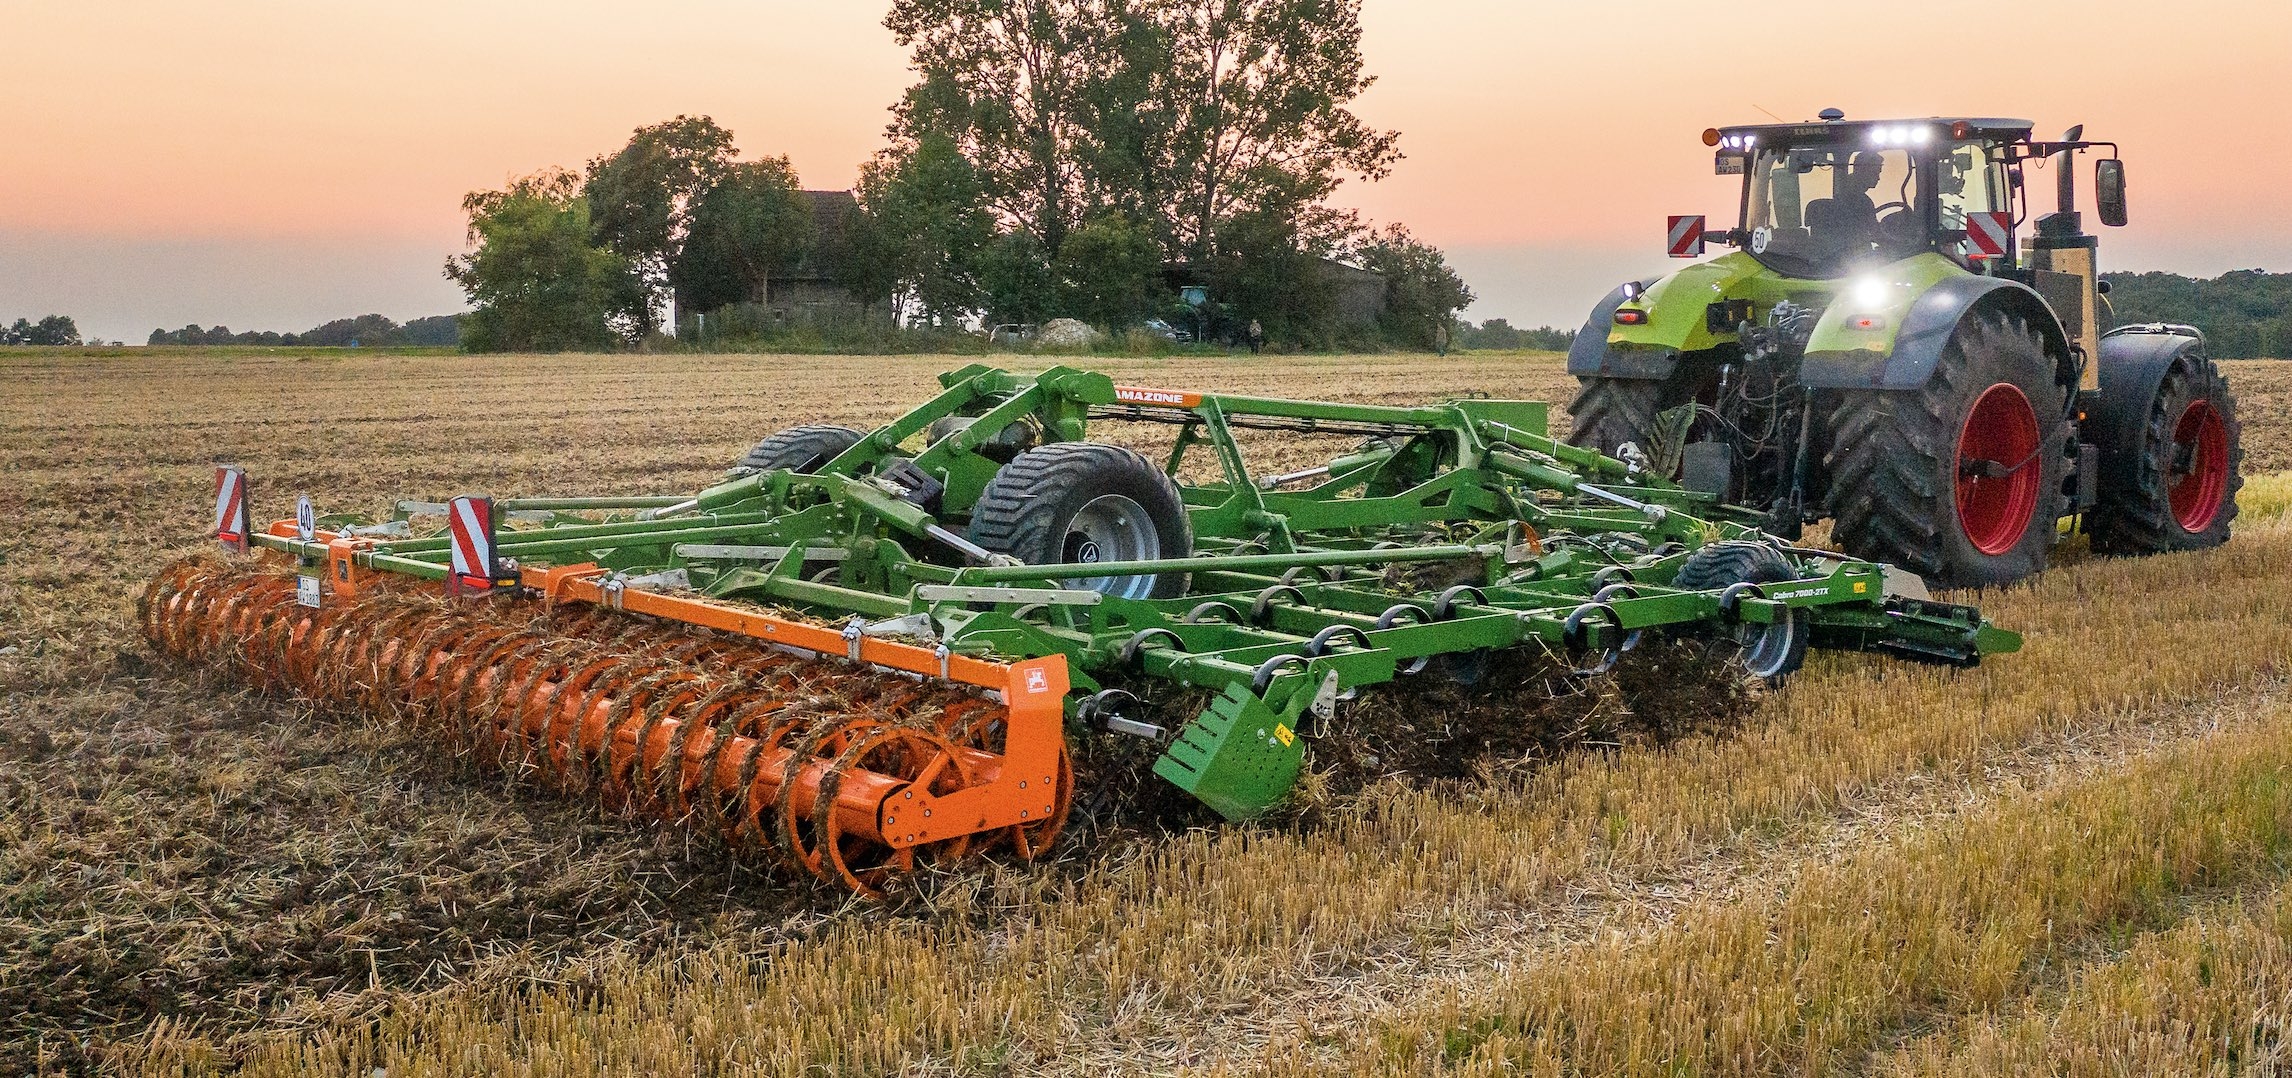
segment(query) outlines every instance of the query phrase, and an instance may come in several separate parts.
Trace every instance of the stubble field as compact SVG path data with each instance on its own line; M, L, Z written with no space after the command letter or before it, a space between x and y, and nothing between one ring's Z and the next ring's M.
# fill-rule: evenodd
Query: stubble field
M1191 829L938 880L890 906L848 904L687 839L478 773L430 749L421 734L258 696L160 662L132 631L134 596L157 567L200 544L216 461L248 466L262 520L308 490L328 507L378 509L395 495L682 491L704 484L760 435L800 422L876 423L925 396L947 357L408 357L313 354L0 355L0 812L0 1072L466 1075L912 1073L2211 1074L2292 1072L2292 362L2232 362L2252 479L2233 543L2213 553L2135 561L2078 558L2029 585L1980 597L1987 614L2029 635L2027 650L1964 673L1826 656L1732 729L1659 744L1595 747L1449 784L1381 784L1291 825ZM1564 402L1574 387L1553 356L1094 361L1132 384L1407 403L1473 391Z

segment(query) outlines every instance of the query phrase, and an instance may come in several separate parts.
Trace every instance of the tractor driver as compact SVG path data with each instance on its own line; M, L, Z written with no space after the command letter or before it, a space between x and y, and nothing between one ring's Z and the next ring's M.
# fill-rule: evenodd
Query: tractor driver
M1881 153L1866 151L1854 155L1848 168L1836 176L1831 197L1810 203L1807 208L1807 224L1815 242L1824 249L1836 252L1864 250L1874 241L1878 223L1877 206L1870 194L1881 181L1885 159Z

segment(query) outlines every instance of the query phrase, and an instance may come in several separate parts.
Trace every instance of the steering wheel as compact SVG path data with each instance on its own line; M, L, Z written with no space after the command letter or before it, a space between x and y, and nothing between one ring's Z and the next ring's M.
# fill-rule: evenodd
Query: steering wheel
M1882 215L1889 209L1897 208L1906 211L1911 208L1906 201L1897 200L1881 204L1874 209L1874 215Z
M1878 207L1875 231L1883 243L1893 244L1908 243L1916 240L1919 226L1914 213L1906 203L1897 201ZM1888 208L1896 208L1898 212L1887 214Z

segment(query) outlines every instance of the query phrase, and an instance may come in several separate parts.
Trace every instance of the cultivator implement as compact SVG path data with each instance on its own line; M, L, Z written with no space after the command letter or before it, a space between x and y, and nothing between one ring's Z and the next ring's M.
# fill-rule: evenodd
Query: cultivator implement
M248 522L248 477L222 470L216 533L260 557L195 557L162 573L143 602L144 632L167 653L224 667L265 688L406 718L480 761L638 813L704 828L864 893L904 872L998 847L1029 860L1056 839L1074 795L1069 738L1135 735L1162 746L1153 771L1231 819L1263 814L1289 794L1315 735L1343 727L1361 693L1404 692L1413 680L1501 681L1522 656L1604 673L1655 633L1710 637L1738 649L1748 676L1783 677L1812 646L1886 651L1912 658L1968 665L2019 640L1885 567L1785 545L1747 525L1748 514L1545 435L1542 404L1473 399L1404 409L1118 387L1102 375L1059 368L1030 378L978 366L944 376L942 395L875 433L806 426L767 439L722 483L696 495L407 502L381 522L311 512L259 531ZM1280 475L1255 475L1236 429L1359 440L1324 465ZM1112 424L1161 424L1169 452L1162 463L1087 436ZM1194 456L1210 457L1215 478L1187 482ZM1209 702L1194 715L1167 713L1177 697Z

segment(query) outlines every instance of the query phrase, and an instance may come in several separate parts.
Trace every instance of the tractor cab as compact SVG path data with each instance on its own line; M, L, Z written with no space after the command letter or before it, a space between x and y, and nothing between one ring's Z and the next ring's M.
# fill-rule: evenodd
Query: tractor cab
M2028 120L1929 120L1762 125L1708 130L1704 140L1717 149L1716 172L1743 177L1740 226L1713 237L1742 247L1768 269L1793 278L1831 279L1852 273L1858 266L1893 262L1932 250L1971 270L2007 254L1968 236L1982 214L2006 213L2008 243L2015 188L2015 145L2026 144L2033 125Z

